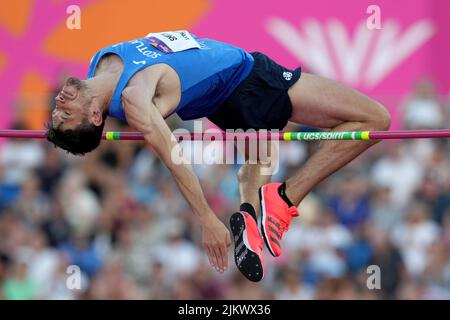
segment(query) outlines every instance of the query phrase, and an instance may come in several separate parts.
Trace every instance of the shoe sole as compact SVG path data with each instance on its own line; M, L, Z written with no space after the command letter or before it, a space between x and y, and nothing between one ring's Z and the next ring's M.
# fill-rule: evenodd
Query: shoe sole
M230 218L230 226L235 246L234 255L236 265L241 273L249 280L253 282L259 282L264 276L264 271L263 264L259 255L252 250L248 244L245 219L241 212L236 212Z
M260 187L258 193L259 191L259 193L261 208L260 230L261 233L267 248L271 255L275 257L277 257L280 255L276 255L271 246L269 240L268 242L268 238L265 227L266 223L266 212L264 200L264 194L263 187Z

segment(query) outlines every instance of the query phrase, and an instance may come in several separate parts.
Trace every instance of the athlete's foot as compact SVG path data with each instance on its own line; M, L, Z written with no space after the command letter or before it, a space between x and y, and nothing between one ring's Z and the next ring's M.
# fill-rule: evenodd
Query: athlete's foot
M264 275L264 263L262 251L263 249L263 240L259 232L256 221L256 217L242 210L233 214L230 219L230 226L234 241L235 248L234 251L235 262L237 267L244 276L251 281L256 282L260 281Z
M260 230L266 245L269 251L273 256L277 257L282 253L281 242L283 235L288 229L292 218L299 215L297 208L291 203L285 194L285 184L281 183L270 183L265 185L264 185L259 189L259 193L261 205L261 209Z

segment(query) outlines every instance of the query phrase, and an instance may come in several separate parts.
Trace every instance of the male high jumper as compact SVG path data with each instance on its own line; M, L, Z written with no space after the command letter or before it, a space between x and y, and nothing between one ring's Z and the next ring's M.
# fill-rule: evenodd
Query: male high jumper
M210 39L197 37L187 30L170 32L152 33L144 37L106 47L97 52L92 59L86 81L70 77L56 98L56 105L46 134L50 141L71 153L82 155L95 149L100 143L105 120L108 115L126 122L134 129L143 133L145 140L171 172L181 192L197 216L202 227L203 244L210 262L220 272L226 271L228 263L228 248L231 243L229 231L209 207L196 176L188 164L176 164L171 160L172 148L180 148L164 119L176 112L184 121L205 117L222 129L283 129L288 121L333 131L387 130L390 125L390 115L383 106L366 96L337 82L307 73L302 74L300 68L293 70L281 66L262 53L256 52L249 53L238 47ZM281 255L281 239L288 228L292 218L299 215L297 207L302 200L317 184L348 163L376 142L372 141L323 141L317 150L295 174L284 182L270 183L271 176L261 174L262 163L242 165L238 173L241 202L240 211L231 216L230 223L235 244L234 257L239 270L251 281L259 281L264 277L263 242L274 257ZM261 212L258 225L257 212Z

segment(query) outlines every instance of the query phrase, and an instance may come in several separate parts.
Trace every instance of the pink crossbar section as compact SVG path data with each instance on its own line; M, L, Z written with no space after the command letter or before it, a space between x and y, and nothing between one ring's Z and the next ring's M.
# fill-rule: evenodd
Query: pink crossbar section
M215 133L175 133L176 138L180 140L206 140L210 141L219 140L237 140L237 141L258 139L263 140L283 140L283 132L273 133L269 132L265 133L260 133L256 132L252 133L234 133L219 132ZM369 138L372 140L399 139L441 138L450 138L450 129L444 129L442 130L411 130L389 131L375 131L369 132ZM35 139L45 139L45 131L41 130L0 130L0 138L12 138ZM138 132L120 132L120 140L144 140L143 134ZM106 133L103 134L103 139L106 140Z
M408 139L431 138L450 138L450 129L444 129L442 130L410 130L388 131L373 131L369 133L369 138L372 140L397 139Z

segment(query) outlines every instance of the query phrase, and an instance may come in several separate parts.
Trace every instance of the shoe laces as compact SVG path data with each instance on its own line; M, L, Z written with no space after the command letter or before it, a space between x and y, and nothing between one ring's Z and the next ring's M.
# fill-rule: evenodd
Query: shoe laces
M274 234L278 236L278 237L280 241L282 237L285 232L288 231L289 227L289 222L291 221L286 221L277 215L275 219L277 225L274 225L278 230L277 234Z
M287 224L283 221L280 221L280 241L284 233L288 231L289 229L289 224Z
M292 218L299 215L298 211L296 207L290 207L288 210L289 216L285 219L281 217L277 216L278 219L277 219L280 226L278 229L279 229L280 233L280 241L282 236L282 235L289 230L289 228Z

